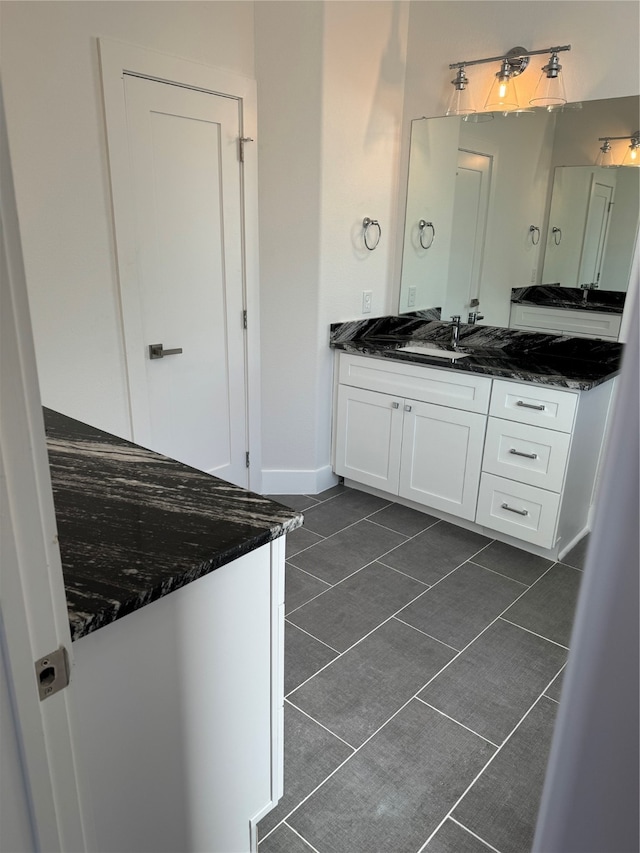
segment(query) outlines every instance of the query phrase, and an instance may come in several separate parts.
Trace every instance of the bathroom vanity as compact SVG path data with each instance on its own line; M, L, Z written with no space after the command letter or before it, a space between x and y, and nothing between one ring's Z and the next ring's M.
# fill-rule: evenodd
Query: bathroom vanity
M79 738L78 766L88 809L92 812L95 849L113 851L223 851L256 849L255 825L277 802L283 791L284 534L303 523L300 513L57 413L44 410L57 525L73 642L71 684Z
M587 532L612 393L620 355L621 345L475 326L463 326L458 350L450 350L450 324L402 318L333 325L332 345L337 351L335 377L334 470L350 485L382 495L550 558L561 556ZM591 349L591 361L584 362L585 344Z

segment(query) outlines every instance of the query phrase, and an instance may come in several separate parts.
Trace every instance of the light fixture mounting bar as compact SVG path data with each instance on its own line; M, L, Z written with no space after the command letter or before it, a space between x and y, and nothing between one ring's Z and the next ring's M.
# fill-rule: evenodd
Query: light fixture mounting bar
M522 59L537 55L563 52L571 50L571 45L564 45L538 50L527 50L523 48L516 48L506 54L493 57L467 61L451 63L448 68L452 69L461 68L467 66L482 64L493 62L507 61L515 63L518 59Z

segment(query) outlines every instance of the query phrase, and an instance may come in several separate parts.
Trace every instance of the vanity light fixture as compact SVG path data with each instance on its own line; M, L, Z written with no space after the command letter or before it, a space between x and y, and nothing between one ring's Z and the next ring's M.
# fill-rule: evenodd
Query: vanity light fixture
M558 51L552 51L550 61L542 67L542 72L532 98L529 103L534 106L547 107L557 107L566 104L567 102L563 78L561 72L562 66L559 62Z
M485 110L500 112L526 112L520 106L515 88L514 78L520 75L528 67L531 56L550 54L550 58L547 64L543 66L541 76L533 96L529 103L534 106L545 106L549 109L564 105L567 101L561 74L562 67L557 54L571 49L571 45L563 45L533 51L520 47L515 47L502 56L453 63L449 65L450 70L457 69L456 77L451 81L455 88L446 114L467 116L467 120L475 120L472 116L475 111L470 105L467 88L469 83L465 69L469 66L499 61L500 65L485 104Z
M476 109L473 105L468 87L469 82L465 72L465 67L463 65L458 68L455 78L451 82L454 87L446 113L446 115L454 115L463 116L476 113Z

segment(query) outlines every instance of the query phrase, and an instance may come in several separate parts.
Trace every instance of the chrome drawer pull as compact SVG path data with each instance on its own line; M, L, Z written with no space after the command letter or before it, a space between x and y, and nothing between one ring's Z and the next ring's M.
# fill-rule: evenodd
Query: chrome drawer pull
M529 513L528 510L521 510L511 507L506 503L502 503L501 508L515 513L524 516L528 516Z
M410 405L405 405L404 407L404 411L407 412L411 412L412 410L412 406Z
M538 455L535 453L528 453L519 451L513 448L512 447L509 451L510 454L516 455L534 460L538 458Z
M526 403L520 400L516 402L516 406L521 407L542 411L546 408L544 404L542 405L538 405Z
M399 407L399 403L394 401L394 402L391 403L391 407L394 409L398 409Z

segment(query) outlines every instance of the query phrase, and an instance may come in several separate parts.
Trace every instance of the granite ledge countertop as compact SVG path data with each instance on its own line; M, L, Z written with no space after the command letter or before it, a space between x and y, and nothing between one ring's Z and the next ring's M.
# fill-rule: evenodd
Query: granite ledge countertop
M275 502L46 408L44 414L54 501L72 640L79 639L302 525L303 515Z
M330 347L343 351L479 374L576 390L588 390L615 376L619 371L623 345L619 343L583 338L538 333L500 327L461 324L458 351L469 353L468 357L456 361L401 351L401 347L407 344L449 349L452 324L400 315L332 324L330 330Z
M520 288L512 288L511 303L533 305L540 307L576 310L604 313L622 314L624 309L626 293L619 291L611 291L595 289L587 291L577 288L562 287L558 285L534 285ZM587 292L586 302L584 296Z

